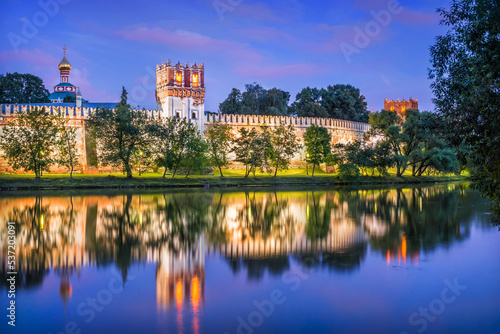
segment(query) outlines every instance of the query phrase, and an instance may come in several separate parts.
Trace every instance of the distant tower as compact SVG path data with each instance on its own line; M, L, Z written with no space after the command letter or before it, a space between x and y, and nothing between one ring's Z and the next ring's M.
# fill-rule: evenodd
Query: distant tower
M160 117L171 117L184 118L191 122L195 123L198 129L203 133L204 127L204 100L205 96L204 75L204 67L203 62L199 67L196 63L191 67L187 62L184 67L178 62L174 67L170 60L168 62L157 66L156 73L156 90L157 110L160 111Z
M54 86L54 92L50 94L49 99L53 102L62 102L66 96L72 96L76 97L77 88L69 82L69 77L70 71L72 67L66 57L66 46L63 47L64 53L63 58L57 67L60 71L60 83Z
M384 110L388 110L397 112L399 116L403 117L404 119L406 111L407 110L417 110L418 108L418 99L414 99L410 98L407 102L404 98L401 102L398 98L397 101L385 99L384 104Z

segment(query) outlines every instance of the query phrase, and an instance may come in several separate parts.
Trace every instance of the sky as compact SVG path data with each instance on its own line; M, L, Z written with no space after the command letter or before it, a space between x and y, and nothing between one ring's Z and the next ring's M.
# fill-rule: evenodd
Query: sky
M447 29L439 24L440 18L435 9L449 6L448 0L328 0L278 0L262 1L240 0L185 0L181 1L129 0L114 1L76 0L0 0L2 19L0 23L0 73L28 73L41 77L50 93L59 81L58 65L63 56L63 46L67 48L66 57L72 65L69 82L80 88L83 98L93 102L118 102L122 85L129 91L129 101L136 106L155 109L155 66L170 59L174 62L205 64L206 110L216 112L233 87L243 90L245 84L257 82L267 89L276 87L292 93L291 103L302 88L309 87L321 88L336 84L350 84L358 88L365 97L369 108L378 111L383 109L384 99L401 99L418 98L420 110L434 111L428 73L430 55L429 48Z

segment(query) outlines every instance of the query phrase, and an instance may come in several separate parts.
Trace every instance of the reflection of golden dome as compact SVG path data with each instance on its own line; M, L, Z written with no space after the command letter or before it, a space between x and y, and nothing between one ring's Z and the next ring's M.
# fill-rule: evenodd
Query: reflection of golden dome
M71 65L65 56L65 54L63 58L61 61L58 66L58 69L61 70L70 70L72 68Z

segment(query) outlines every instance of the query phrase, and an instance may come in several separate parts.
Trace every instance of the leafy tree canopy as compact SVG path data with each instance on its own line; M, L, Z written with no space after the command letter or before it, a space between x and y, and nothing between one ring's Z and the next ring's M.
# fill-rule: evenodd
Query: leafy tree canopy
M16 72L14 73L7 73L6 75L0 74L0 103L14 104L17 103L50 103L49 97L49 92L45 87L41 78L30 74L21 74Z
M234 87L228 96L219 106L220 112L224 114L237 114L260 115L275 115L277 116L289 114L288 106L290 95L288 92L275 88L267 90L257 83L245 85L245 90L243 93Z

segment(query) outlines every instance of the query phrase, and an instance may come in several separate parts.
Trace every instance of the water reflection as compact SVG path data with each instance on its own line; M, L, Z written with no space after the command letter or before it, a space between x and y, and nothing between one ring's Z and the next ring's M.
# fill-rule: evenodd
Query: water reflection
M291 257L306 267L319 267L338 272L353 271L361 266L369 247L386 259L387 264L418 264L419 254L466 239L470 234L470 223L477 211L466 203L478 201L478 194L467 190L467 185L455 185L415 188L350 190L325 190L286 192L248 192L236 193L194 192L139 195L8 198L0 199L0 240L7 240L7 221L17 221L17 242L18 288L23 289L40 285L50 270L60 276L60 296L64 302L72 296L71 275L80 273L83 267L90 265L103 266L114 264L120 269L123 283L127 282L128 271L133 263L156 263L156 301L159 311L176 309L180 318L184 309L190 309L195 316L193 328L199 328L197 315L205 300L205 257L212 254L223 257L235 273L245 269L249 280L260 280L265 273L276 276L289 269ZM1 272L5 279L7 246L4 242L0 252Z

